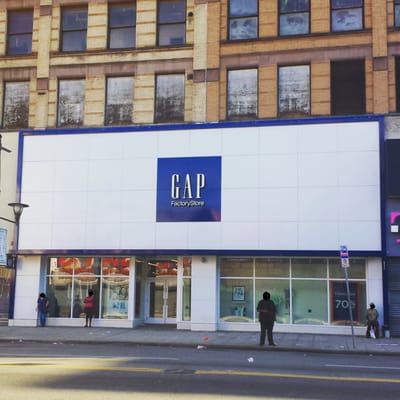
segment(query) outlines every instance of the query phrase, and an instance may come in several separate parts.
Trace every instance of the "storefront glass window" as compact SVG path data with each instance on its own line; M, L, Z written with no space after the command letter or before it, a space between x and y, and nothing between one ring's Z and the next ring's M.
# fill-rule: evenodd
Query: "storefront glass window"
M128 298L130 258L96 258L92 257L84 258L50 258L47 279L47 292L49 299L49 317L76 318L83 316L84 308L83 300L86 296L89 290L93 290L95 297L95 318L128 318Z
M320 325L328 323L327 280L292 280L292 296L293 318L293 324L305 324Z
M136 258L135 273L135 318L142 318L142 309L139 305L143 303L144 298L141 297L144 296L144 292L143 265L143 260L138 258Z
M255 260L255 277L289 277L289 259L271 258L263 258Z
M230 322L248 322L252 321L254 317L253 312L254 306L253 279L221 279L220 292L220 316L223 321Z
M298 259L292 259L292 278L326 278L327 274L327 259L307 259L302 258Z
M232 258L225 259L221 259L221 266L220 273L221 277L253 277L253 259L249 258L250 259L244 258L243 259L237 258L238 259Z
M255 300L257 304L259 300L261 300L264 292L267 291L271 294L271 298L274 302L276 306L277 311L276 320L279 323L283 323L287 324L290 323L290 283L289 279L256 279L255 284L255 289L256 293ZM256 311L255 320L259 319Z
M277 308L277 323L291 324L322 325L328 324L339 325L350 325L349 305L345 283L345 276L339 257L334 259L322 258L286 258L282 257L254 258L227 258L220 259L220 322L256 322L258 318L256 306L264 291L268 291ZM364 325L364 310L366 303L366 259L351 259L349 271L350 300L354 324Z
M184 257L182 261L183 267L183 279L182 302L182 321L190 321L191 319L191 262L191 257Z
M350 314L348 297L346 283L343 279L342 281L330 281L330 304L331 324L336 325L350 325ZM350 300L352 311L353 325L365 325L366 299L366 286L365 282L356 282L350 281L349 284Z
M348 269L348 275L349 279L366 279L365 268L365 260L361 259L350 259L350 266ZM341 265L341 260L329 260L329 274L330 278L335 278L344 279L345 275L344 271Z

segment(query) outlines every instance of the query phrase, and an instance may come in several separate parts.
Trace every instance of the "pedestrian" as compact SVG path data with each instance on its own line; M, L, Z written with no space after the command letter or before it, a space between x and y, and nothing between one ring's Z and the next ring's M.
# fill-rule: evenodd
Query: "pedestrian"
M267 335L269 346L276 346L273 340L273 329L274 323L276 319L276 307L274 303L271 299L271 294L267 291L263 293L263 299L259 301L257 306L257 310L259 314L259 320L261 329L260 334L260 345L264 345L266 336Z
M88 294L89 295L85 297L84 301L86 318L86 322L85 327L91 327L93 315L94 313L94 294L92 290L89 290Z
M73 318L79 318L82 311L81 302L81 300L79 294L77 294L74 300L73 307Z
M366 316L367 322L367 326L366 337L368 338L372 338L370 337L377 339L379 336L379 324L378 320L379 314L375 307L375 303L370 303L369 306L370 306L367 310ZM371 330L373 334L371 336Z
M45 294L46 293L41 292L39 296L37 303L36 310L38 313L39 322L41 327L44 327L46 324L49 302Z

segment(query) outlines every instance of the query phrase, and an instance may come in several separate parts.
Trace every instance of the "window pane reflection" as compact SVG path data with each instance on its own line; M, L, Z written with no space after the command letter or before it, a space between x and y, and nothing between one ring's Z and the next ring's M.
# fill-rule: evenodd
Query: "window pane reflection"
M258 89L258 71L255 69L249 69L245 70L238 70L228 71L228 90L227 113L228 118L241 117L249 117L253 118L257 117L257 111L258 103L257 105Z

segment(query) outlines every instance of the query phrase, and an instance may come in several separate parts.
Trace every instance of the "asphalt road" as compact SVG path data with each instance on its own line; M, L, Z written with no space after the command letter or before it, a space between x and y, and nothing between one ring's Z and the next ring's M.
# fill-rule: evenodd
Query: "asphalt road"
M382 398L386 400L397 399L400 388L400 362L398 357L334 354L229 350L124 345L64 344L55 342L51 343L0 343L0 390L2 399L44 400L139 399L223 399L336 399L345 400Z

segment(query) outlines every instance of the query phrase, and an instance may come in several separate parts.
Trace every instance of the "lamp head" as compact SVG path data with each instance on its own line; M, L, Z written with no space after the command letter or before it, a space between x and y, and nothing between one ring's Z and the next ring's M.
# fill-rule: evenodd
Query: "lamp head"
M20 219L21 215L23 211L23 209L29 207L29 205L22 203L8 203L9 206L12 207L14 214L15 220L15 222L18 226Z

